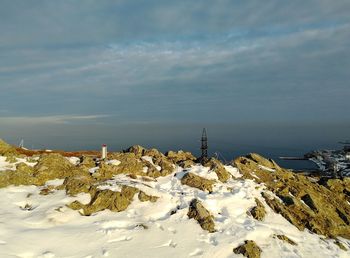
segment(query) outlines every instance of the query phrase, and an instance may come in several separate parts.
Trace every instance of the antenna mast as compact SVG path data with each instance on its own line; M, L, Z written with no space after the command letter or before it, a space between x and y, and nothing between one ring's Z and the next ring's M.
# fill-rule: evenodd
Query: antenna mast
M201 153L202 151L201 159L201 163L205 163L203 162L207 161L208 157L208 152L207 154L208 149L207 140L207 135L206 130L204 127L203 130L201 140Z

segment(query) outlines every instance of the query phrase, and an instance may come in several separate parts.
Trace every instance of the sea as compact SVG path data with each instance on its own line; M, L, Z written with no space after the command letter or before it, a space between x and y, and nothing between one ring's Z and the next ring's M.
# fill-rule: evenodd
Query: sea
M306 153L314 150L327 149L339 149L343 147L337 142L350 139L350 124L342 123L335 124L315 123L236 123L204 123L174 122L164 123L145 122L141 123L79 124L60 124L40 126L35 124L19 128L1 128L0 137L9 143L18 145L23 138L25 148L36 149L57 149L70 151L83 150L99 150L102 144L107 144L109 151L120 151L136 144L149 148L156 148L163 152L170 150L180 150L189 151L200 157L201 136L203 128L206 128L208 140L208 152L210 156L217 156L222 160L227 163L240 156L254 152L273 159L283 167L298 170L311 170L316 169L315 163L305 160L294 161L278 159L282 156L302 157Z

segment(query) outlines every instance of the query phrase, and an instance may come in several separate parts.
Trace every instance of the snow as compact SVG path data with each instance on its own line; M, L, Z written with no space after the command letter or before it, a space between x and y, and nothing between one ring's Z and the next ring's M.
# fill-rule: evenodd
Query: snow
M119 166L117 165L121 164L121 161L115 159L113 160L108 160L106 163L110 165Z
M72 164L74 165L78 165L80 162L80 158L76 157L67 157L68 161Z
M0 156L0 171L11 170L16 170L16 165L20 163L24 163L29 166L33 167L38 163L36 162L29 162L27 158L16 158L16 162L12 163L6 161L7 157L3 156Z
M267 171L271 172L275 172L276 170L262 165L258 165L259 167L260 168Z
M332 241L306 231L300 231L292 225L280 215L273 212L266 204L260 193L265 188L251 180L231 179L225 184L218 182L215 186L212 194L181 184L180 180L184 173L190 172L211 179L215 179L214 173L205 167L197 165L185 170L178 166L173 174L150 181L143 181L142 177L132 179L124 175L118 175L102 184L99 188L119 191L122 184L136 187L148 194L160 197L156 203L140 202L136 196L127 210L118 213L107 210L88 216L81 216L78 211L71 210L65 206L76 199L87 204L90 200L90 194L80 194L75 197L68 197L63 189L44 196L39 194L42 187L30 186L11 186L0 189L0 257L129 257L243 257L232 253L233 249L248 239L256 241L263 251L262 258L293 257L314 257L317 247L317 257L349 257L349 253L339 249ZM197 197L214 216L217 232L209 233L201 229L196 221L187 217L189 201ZM247 215L247 211L255 205L255 198L259 199L265 206L267 213L265 220L260 222ZM273 238L273 234L284 234L297 243L296 247ZM238 169L226 165L227 170L237 178L240 176ZM60 185L64 180L50 180L46 185ZM0 159L0 168L4 166L3 159ZM341 239L345 243L350 244L349 240Z
M154 164L153 161L152 157L148 156L142 156L141 158L146 161L150 162L154 167L155 165L155 167L159 172L161 169L161 167L157 165Z

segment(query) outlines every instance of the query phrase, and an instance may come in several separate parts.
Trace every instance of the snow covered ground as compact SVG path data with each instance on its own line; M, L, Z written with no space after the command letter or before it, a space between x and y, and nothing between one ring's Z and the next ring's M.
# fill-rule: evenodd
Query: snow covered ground
M31 186L10 186L0 190L0 257L19 257L23 258L38 257L165 257L244 257L231 251L245 240L254 240L262 250L262 257L270 258L281 257L343 257L350 257L350 253L341 250L333 241L307 231L301 232L280 215L273 212L265 203L260 194L264 187L250 180L242 180L238 170L230 166L225 167L237 179L231 179L225 184L219 182L215 186L213 193L209 194L200 190L181 184L180 179L188 171L215 180L217 174L199 165L188 169L177 168L173 174L147 182L122 175L117 176L100 187L116 191L120 190L119 185L131 185L140 189L146 193L160 197L155 203L138 201L137 195L127 210L117 213L106 210L90 216L81 216L78 211L71 210L65 206L76 199L87 204L90 199L90 194L81 194L76 197L68 197L63 190L58 190L48 195L39 195L41 187ZM214 215L217 232L209 233L203 230L195 220L189 219L187 215L189 202L194 198L201 200L204 206ZM262 223L247 215L247 211L255 205L255 197L265 204L267 215ZM285 235L298 244L294 246L274 238L274 234ZM10 165L0 156L0 172ZM54 180L46 183L59 186L64 180Z

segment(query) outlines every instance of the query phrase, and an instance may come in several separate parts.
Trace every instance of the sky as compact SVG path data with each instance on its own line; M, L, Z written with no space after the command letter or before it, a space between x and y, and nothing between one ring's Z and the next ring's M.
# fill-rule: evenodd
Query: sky
M347 136L336 129L341 127L344 132L350 129L349 113L350 103L350 1L346 0L265 0L170 1L160 0L61 0L0 0L0 137L14 142L23 136L36 145L40 145L38 135L47 142L50 138L52 147L65 147L78 131L81 146L85 146L82 142L93 137L108 140L122 136L124 145L134 142L141 131L129 130L136 127L142 130L153 130L154 125L164 129L171 138L177 133L163 126L171 124L185 134L184 125L198 131L203 126L217 128L238 125L257 128L295 125L301 128L313 126L318 130L327 131L332 139ZM139 141L146 142L157 137L146 136ZM111 133L118 126L119 136Z

